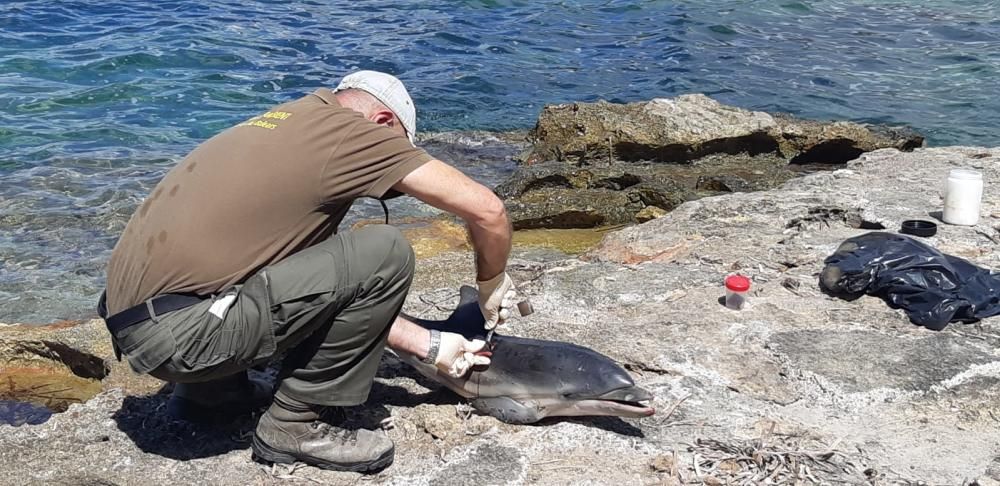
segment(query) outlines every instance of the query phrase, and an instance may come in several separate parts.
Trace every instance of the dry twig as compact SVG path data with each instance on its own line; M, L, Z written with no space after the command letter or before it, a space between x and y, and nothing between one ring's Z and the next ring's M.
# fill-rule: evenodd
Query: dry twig
M667 412L665 416L657 422L657 425L660 425L670 418L679 405L692 396L689 394L681 398L676 401Z
M690 448L696 459L694 470L700 479L703 471L726 484L801 484L805 483L854 484L865 480L857 465L847 460L846 455L835 449L842 439L838 439L831 445L822 448L806 447L802 439L773 433L773 426L756 439L725 442L712 439L699 439Z

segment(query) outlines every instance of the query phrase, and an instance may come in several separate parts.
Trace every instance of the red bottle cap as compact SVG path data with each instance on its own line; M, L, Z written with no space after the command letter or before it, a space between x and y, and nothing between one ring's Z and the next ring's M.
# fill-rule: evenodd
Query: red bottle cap
M741 275L728 275L725 280L725 285L727 289L736 292L744 292L749 290L751 282L748 277Z

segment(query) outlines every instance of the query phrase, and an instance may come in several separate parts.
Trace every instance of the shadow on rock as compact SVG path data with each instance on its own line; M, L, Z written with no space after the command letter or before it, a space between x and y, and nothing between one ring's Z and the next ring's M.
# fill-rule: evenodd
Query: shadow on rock
M214 424L206 425L177 420L166 413L166 405L170 395L165 387L158 394L147 396L130 396L125 398L121 408L111 417L116 421L118 428L131 438L142 451L177 460L186 460L220 455L238 449L245 449L249 447L258 413L242 415L225 424Z
M381 383L376 381L373 386L368 403L373 404L381 404L413 408L421 404L440 405L454 405L465 401L460 396L437 384L428 383L430 391L418 394L413 393L403 387Z
M552 417L546 418L529 426L545 426L552 425L563 422L575 423L604 430L610 432L625 436L643 438L645 437L644 432L639 428L618 417L598 416L600 417Z
M364 418L357 424L370 428L375 427L390 414L385 405L413 408L423 404L432 405L453 405L469 402L457 394L440 385L428 381L427 386L431 391L419 394L415 394L402 387L375 381L367 405L356 407L355 416ZM634 437L644 437L642 430L617 417L550 417L533 424L524 425L531 427L552 425L563 422L571 422L597 428L622 435ZM476 412L485 416L489 415L482 412Z

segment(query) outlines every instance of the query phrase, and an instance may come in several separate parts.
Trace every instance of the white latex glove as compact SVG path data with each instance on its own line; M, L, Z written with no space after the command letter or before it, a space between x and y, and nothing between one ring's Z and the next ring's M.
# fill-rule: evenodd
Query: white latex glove
M441 340L439 350L434 364L440 370L455 378L460 378L467 374L474 366L489 365L491 361L489 356L476 354L485 350L486 342L482 340L466 340L461 334L446 332L441 332L440 338Z
M479 306L485 319L485 329L491 330L503 323L511 316L516 296L516 289L512 280L505 271L493 278L485 281L477 281L479 293Z

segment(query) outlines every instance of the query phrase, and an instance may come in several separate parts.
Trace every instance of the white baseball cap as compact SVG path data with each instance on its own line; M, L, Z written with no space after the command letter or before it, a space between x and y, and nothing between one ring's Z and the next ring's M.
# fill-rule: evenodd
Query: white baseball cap
M416 131L416 117L415 106L403 83L397 78L389 74L367 70L361 70L345 76L333 92L349 89L360 89L372 95L393 112L401 123L408 138L413 144Z

